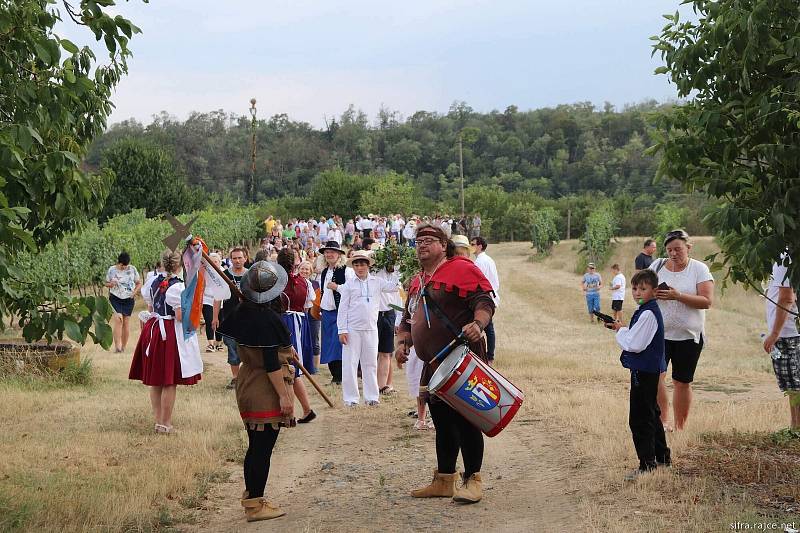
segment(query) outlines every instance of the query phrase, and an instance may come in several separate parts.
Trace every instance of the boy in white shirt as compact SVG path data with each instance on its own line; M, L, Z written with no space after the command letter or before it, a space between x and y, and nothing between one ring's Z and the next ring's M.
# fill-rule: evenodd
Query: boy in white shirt
M659 407L657 401L657 392L660 374L666 370L664 331L664 324L658 303L655 298L658 283L658 278L652 270L641 270L632 277L632 293L639 306L633 315L629 326L625 327L619 322L607 323L606 327L616 331L616 339L622 350L620 360L623 366L630 370L631 378L629 410L629 425L639 462L639 467L625 476L626 481L634 481L639 475L653 470L660 466L671 466L671 452L667 445Z
M357 406L360 400L357 377L357 369L360 361L365 401L367 405L374 406L379 405L379 390L377 378L378 333L377 324L381 292L395 292L399 290L398 279L382 280L370 274L369 269L374 263L372 255L363 249L353 253L347 261L348 266L352 267L356 276L347 280L345 284L339 285L337 289L341 296L337 319L339 338L342 345L342 387L344 404L348 407Z
M626 280L625 275L621 273L619 265L615 263L611 267L613 278L610 286L612 303L613 318L621 323L623 319L622 309L626 288Z

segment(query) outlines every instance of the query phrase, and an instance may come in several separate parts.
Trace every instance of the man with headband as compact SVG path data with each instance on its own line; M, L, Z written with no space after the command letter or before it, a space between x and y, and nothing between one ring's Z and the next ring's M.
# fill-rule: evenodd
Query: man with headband
M455 337L456 331L461 332L468 342L470 350L478 357L486 361L486 354L483 331L490 322L494 312L491 284L477 267L467 258L452 255L447 253L448 238L440 227L424 223L416 228L416 250L422 269L420 273L412 279L400 331L396 359L401 364L407 360L410 348L414 345L417 356L425 362L421 380L421 392L427 390L428 383L438 365L434 356ZM429 398L431 414L436 428L437 467L431 485L411 491L411 495L418 498L449 497L458 502L475 503L482 498L481 471L484 447L482 433L460 414L438 398L433 396ZM464 464L463 485L456 488L456 462L460 450Z

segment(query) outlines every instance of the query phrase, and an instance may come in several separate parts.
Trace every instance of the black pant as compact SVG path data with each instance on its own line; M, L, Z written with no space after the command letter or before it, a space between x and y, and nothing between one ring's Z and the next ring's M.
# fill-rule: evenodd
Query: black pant
M212 327L213 315L213 306L205 304L202 307L202 313L205 323L206 338L210 344L214 338L218 341L222 340L221 334L216 334Z
M332 377L332 381L335 383L342 383L342 360L337 360L335 361L330 361L328 364L328 368L330 372Z
M487 351L487 359L493 362L495 353L496 339L494 325L492 320L487 326L484 331L486 335Z
M247 429L249 444L244 461L244 474L245 486L250 498L263 497L269 472L271 455L279 433L279 429L275 429L268 423L263 431Z
M430 412L436 428L436 447L438 471L443 474L451 474L456 472L456 464L460 449L464 465L464 476L467 477L481 470L484 447L483 436L480 430L442 401L431 401L430 406Z
M665 463L670 463L670 452L666 442L664 430L660 417L661 413L656 400L659 378L659 374L632 370L631 377L629 424L635 448L640 464L640 469L650 469L656 467L656 462Z

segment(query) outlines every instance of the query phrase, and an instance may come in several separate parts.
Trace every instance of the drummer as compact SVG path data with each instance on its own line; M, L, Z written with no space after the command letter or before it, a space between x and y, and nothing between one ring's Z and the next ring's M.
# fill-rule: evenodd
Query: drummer
M454 339L458 331L469 341L469 350L486 362L486 355L483 331L492 318L494 311L491 284L469 258L448 255L448 238L440 227L422 223L417 229L415 244L417 254L422 270L411 282L395 355L400 365L407 360L410 348L414 346L418 357L425 362L420 383L422 392L427 390L428 383L437 366L434 356ZM436 429L436 445L437 465L431 485L411 491L411 495L418 498L451 497L455 502L476 503L482 498L481 474L484 446L482 433L464 417L435 396L430 395L430 410ZM456 489L456 463L460 450L464 464L463 485Z

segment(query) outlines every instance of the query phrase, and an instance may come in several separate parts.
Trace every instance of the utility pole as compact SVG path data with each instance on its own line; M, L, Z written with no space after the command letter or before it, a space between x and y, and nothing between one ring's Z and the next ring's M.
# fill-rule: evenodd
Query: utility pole
M465 213L464 185L463 160L462 135L459 132L459 139L458 137L459 145L459 156L460 176L461 186L460 184L461 194L461 215L463 220Z
M570 240L571 226L571 208L568 208L567 216L566 235L566 240Z
M251 124L252 134L251 168L251 173L250 178L248 195L251 202L256 202L255 174L256 164L256 116L257 118L256 102L256 98L251 98L250 102L251 106L249 110L252 118Z

